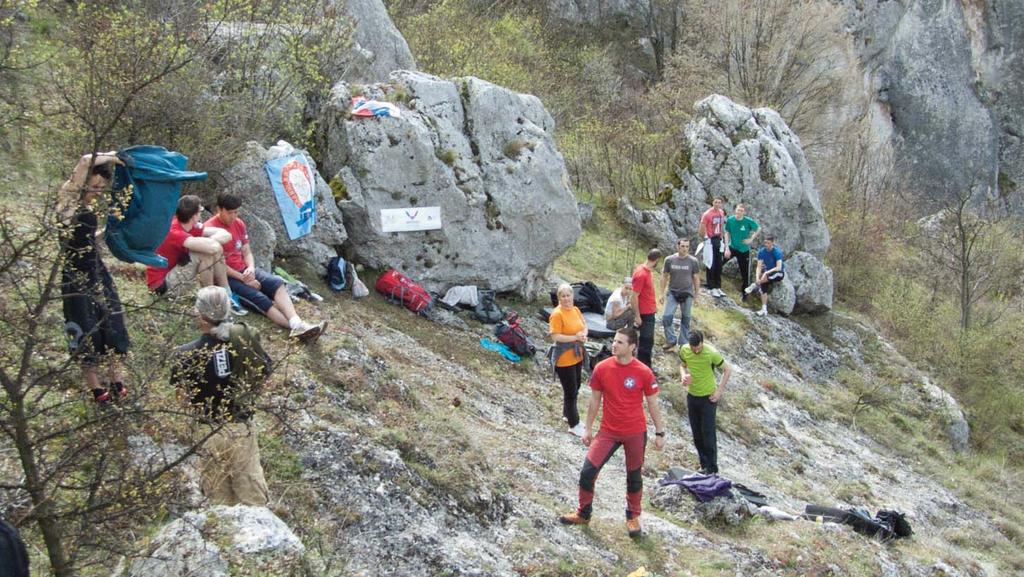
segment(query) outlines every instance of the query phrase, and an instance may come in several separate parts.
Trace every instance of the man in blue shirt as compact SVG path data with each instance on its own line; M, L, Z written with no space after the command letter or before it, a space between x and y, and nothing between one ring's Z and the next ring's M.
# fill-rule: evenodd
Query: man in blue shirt
M781 282L785 275L785 271L782 250L774 245L774 236L769 234L764 237L764 244L757 254L757 265L755 277L755 282L745 289L745 293L749 294L755 290L761 294L762 308L755 314L766 317L768 297L775 283Z

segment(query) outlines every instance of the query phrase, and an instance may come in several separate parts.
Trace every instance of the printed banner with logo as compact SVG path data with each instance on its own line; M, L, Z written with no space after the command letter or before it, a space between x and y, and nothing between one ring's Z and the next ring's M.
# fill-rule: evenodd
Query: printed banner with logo
M440 206L432 207L415 207L395 209L381 209L381 227L383 232L407 232L433 230L442 228Z
M316 208L315 203L315 178L303 155L295 154L266 161L266 170L290 240L301 238L310 233L315 223Z

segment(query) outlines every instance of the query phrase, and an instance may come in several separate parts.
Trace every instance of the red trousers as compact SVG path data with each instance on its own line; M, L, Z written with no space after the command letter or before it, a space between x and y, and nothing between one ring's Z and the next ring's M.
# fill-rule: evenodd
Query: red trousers
M579 486L579 512L582 517L590 519L595 485L599 472L620 446L624 448L627 474L626 485L626 519L638 517L641 513L642 481L641 469L643 465L647 438L647 431L625 435L607 432L601 429L592 441L580 473Z

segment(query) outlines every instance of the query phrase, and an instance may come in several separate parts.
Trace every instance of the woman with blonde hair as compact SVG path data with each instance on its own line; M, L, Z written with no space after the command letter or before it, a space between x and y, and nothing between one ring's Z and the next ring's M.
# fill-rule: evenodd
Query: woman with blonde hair
M577 398L582 378L582 368L585 357L584 345L587 341L587 327L581 311L574 304L574 291L570 284L564 283L557 288L558 305L552 312L549 318L549 334L554 344L554 362L555 370L563 389L563 416L567 420L570 434L582 437L584 431L581 423L577 406Z

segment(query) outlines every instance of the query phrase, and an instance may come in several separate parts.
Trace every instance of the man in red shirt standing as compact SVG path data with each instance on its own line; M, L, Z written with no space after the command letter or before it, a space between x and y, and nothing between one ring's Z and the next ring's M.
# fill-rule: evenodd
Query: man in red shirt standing
M560 523L570 525L582 525L590 522L595 484L599 471L621 445L624 449L627 473L626 522L630 537L641 537L640 515L643 479L641 472L644 460L647 437L647 424L643 403L646 397L648 410L655 426L655 450L661 450L664 445L665 429L657 400L659 389L651 370L633 356L638 341L636 331L627 327L618 330L612 342L612 357L601 362L594 368L590 382L592 392L588 406L582 442L589 447L579 478L579 506L577 511L560 516ZM600 429L596 436L592 436L592 428L598 412L603 406L603 414Z
M726 217L722 207L723 201L719 196L713 199L713 206L702 214L700 228L706 242L711 242L713 256L711 266L708 271L707 286L711 295L715 297L721 297L725 295L721 290L721 274L723 266L723 258L724 246L722 242Z
M325 322L313 324L304 321L297 315L282 278L256 268L250 246L245 223L238 217L242 199L226 192L217 196L217 213L205 222L205 226L222 229L230 233L231 239L224 247L224 256L227 267L228 281L232 290L245 305L260 311L276 324L290 330L290 336L308 343L318 338L324 329Z
M167 259L167 266L162 268L147 266L146 279L148 289L156 294L180 297L194 288L197 277L201 286L219 285L230 292L223 255L223 245L231 240L230 234L222 229L205 227L199 219L202 208L201 198L194 195L185 195L180 198L168 234L155 253ZM240 313L237 307L234 312Z
M633 310L638 311L639 317L634 325L639 329L639 345L636 353L637 359L648 367L653 369L652 358L657 308L657 304L652 274L662 256L661 251L655 247L648 252L646 262L639 265L634 269L632 279L633 291L632 302Z

